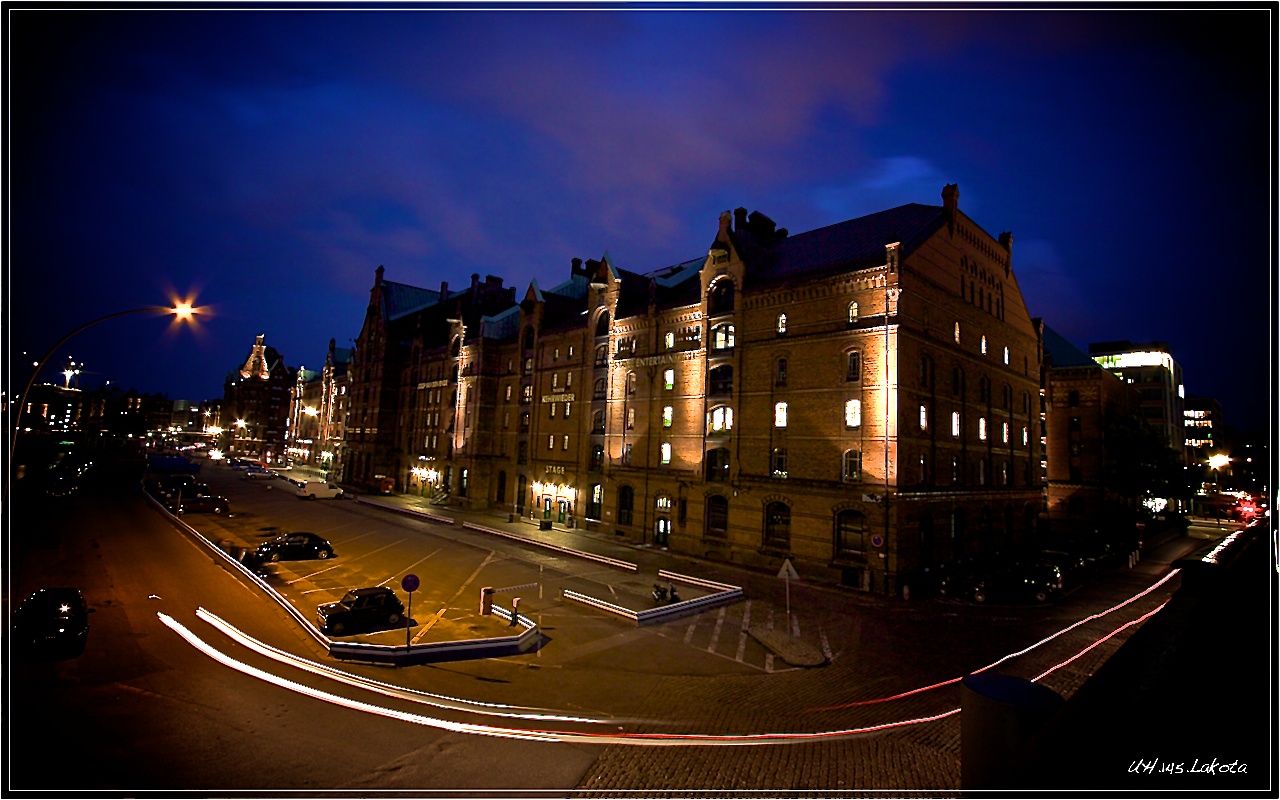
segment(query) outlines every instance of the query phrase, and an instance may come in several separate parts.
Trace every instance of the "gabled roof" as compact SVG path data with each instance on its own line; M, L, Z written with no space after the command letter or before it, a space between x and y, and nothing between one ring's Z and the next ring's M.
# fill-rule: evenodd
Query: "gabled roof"
M382 281L383 295L388 319L392 321L439 302L441 297L439 292L390 281Z
M1093 367L1101 369L1099 363L1077 348L1047 325L1043 325L1043 334L1042 338L1045 357L1045 361L1050 368Z
M901 256L905 257L946 222L944 207L909 204L781 239L763 251L749 246L738 248L748 261L747 282L751 289L798 279L809 279L883 265L886 259L885 246L898 241L902 246ZM760 254L752 259L745 254L753 251ZM733 236L740 238L744 235L736 231Z

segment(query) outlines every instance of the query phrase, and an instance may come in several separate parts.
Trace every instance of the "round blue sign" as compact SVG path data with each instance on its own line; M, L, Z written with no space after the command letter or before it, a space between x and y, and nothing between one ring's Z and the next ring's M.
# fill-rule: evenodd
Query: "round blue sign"
M419 578L413 574L407 574L402 580L402 587L405 591L410 592L416 591L420 586Z
M872 536L872 542L873 546L877 547L881 547L883 544L883 539L881 535L877 534Z

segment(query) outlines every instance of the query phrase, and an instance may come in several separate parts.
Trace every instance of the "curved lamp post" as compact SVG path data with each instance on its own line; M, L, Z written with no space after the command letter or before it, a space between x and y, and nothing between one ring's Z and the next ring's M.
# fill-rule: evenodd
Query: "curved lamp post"
M60 347L77 334L104 321L122 316L141 313L155 313L172 314L180 321L187 321L197 312L190 302L179 302L172 306L151 306L112 313L86 323L66 334L53 345L36 364L35 368L22 393L14 415L11 439L9 462L13 463L21 418L24 412L29 392L46 363Z

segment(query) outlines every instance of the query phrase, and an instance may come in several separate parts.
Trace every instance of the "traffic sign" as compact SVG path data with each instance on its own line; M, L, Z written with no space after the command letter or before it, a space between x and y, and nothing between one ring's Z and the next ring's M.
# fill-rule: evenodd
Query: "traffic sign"
M790 580L799 580L799 576L795 568L789 558L783 561L784 562L777 576L779 578Z
M871 542L873 546L877 548L883 546L884 540L880 534L876 534L872 536Z
M414 592L419 588L420 584L419 578L413 574L407 574L402 580L402 588L407 592Z

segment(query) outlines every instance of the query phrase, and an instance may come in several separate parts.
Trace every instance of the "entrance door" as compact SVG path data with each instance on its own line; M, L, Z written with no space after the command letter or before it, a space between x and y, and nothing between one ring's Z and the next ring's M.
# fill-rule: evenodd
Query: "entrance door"
M557 500L557 522L562 524L566 522L569 503L564 500Z
M672 524L670 519L665 517L658 517L656 522L654 536L654 546L667 547L670 533L672 529Z
M548 496L543 498L543 519L550 520L552 513L552 498Z

